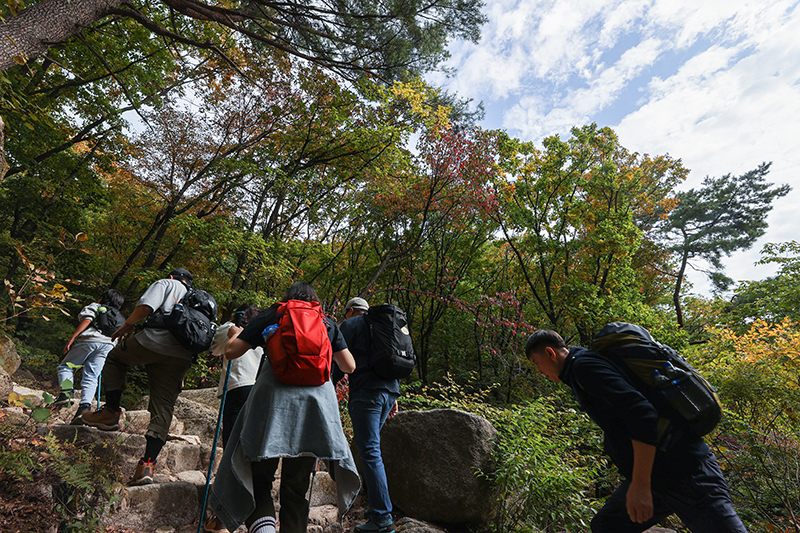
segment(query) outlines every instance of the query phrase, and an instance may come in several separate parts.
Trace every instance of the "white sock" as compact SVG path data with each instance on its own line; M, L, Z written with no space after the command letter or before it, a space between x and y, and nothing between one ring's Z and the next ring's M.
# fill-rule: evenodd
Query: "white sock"
M275 533L276 529L276 521L275 517L269 516L266 516L259 518L251 525L249 529L249 533Z

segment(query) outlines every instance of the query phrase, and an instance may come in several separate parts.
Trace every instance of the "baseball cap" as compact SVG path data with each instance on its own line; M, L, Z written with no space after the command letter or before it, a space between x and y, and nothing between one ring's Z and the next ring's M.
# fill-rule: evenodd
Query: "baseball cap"
M187 269L183 268L178 268L171 271L168 275L177 280L185 281L191 284L193 280L193 276Z
M359 297L354 297L347 302L345 306L345 313L350 309L362 310L365 311L369 310L369 306L368 302L364 299Z

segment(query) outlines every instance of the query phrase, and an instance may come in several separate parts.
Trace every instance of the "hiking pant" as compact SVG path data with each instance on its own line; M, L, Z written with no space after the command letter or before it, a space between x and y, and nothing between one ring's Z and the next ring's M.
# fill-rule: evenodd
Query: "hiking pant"
M58 381L61 389L74 389L74 371L67 363L71 363L77 366L82 366L81 393L80 404L91 404L97 391L98 381L109 353L114 346L113 344L98 342L75 342L57 367ZM73 382L72 386L64 387L63 383L66 379Z
M228 390L225 399L225 405L223 410L222 427L222 435L223 449L227 446L228 441L239 413L243 407L253 386L250 385Z
M316 457L305 457L289 458L284 457L251 462L254 495L256 505L255 509L245 522L248 528L259 518L266 516L276 517L271 491L276 471L281 460L281 470L279 496L280 500L280 515L279 520L281 533L306 533L308 524L309 502L306 497L310 482L310 477L316 465Z
M363 465L363 474L366 487L369 506L369 512L373 520L378 523L384 523L391 518L392 505L389 495L388 487L384 465L382 459L380 443L380 431L397 399L398 395L384 390L374 390L362 389L350 394L348 406L353 428L354 440Z
M183 380L191 365L191 361L154 352L142 346L133 335L119 341L117 345L109 354L103 372L105 391L122 391L125 387L129 368L135 366L143 366L148 377L149 397L148 410L151 416L145 436L149 436L166 442L177 398L182 390Z
M674 488L661 488L653 491L654 516L651 520L640 524L631 521L628 515L626 505L626 494L631 481L626 480L617 488L591 522L591 533L640 533L648 529L674 513L683 521L692 533L747 533L730 500L728 488L721 471L713 454L709 453L707 457L688 478L674 484Z

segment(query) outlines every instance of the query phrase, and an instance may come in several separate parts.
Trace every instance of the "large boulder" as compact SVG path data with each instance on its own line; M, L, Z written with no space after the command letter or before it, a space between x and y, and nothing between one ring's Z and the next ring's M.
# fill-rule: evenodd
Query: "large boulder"
M423 412L408 411L399 413L385 424L381 434L382 454L386 470L390 496L394 506L408 516L421 520L450 525L485 524L490 519L494 500L492 485L487 478L476 475L479 471L490 475L495 471L494 443L497 437L497 430L485 419L462 411L443 409Z

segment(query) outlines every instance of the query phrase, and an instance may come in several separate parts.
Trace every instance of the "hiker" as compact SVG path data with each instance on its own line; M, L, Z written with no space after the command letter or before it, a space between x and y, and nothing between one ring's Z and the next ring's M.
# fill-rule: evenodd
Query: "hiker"
M275 533L276 515L271 493L275 473L281 459L280 490L280 529L282 533L305 533L308 525L309 503L305 496L318 459L330 460L335 472L340 513L344 513L350 508L360 488L360 482L350 450L342 429L334 386L329 379L320 385L288 385L277 380L271 362L264 362L256 382L230 436L210 494L211 509L232 532L244 521L251 533ZM241 332L234 326L230 328L231 336L226 348L226 357L233 360L252 348L265 345L264 329L278 322L278 304L261 311ZM355 363L336 324L325 318L324 323L333 357L342 370L349 373L355 369ZM282 301L319 302L316 292L308 283L297 282L289 288Z
M232 360L225 359L225 348L229 340L229 333L235 336L252 319L257 316L260 310L255 304L246 303L237 307L231 320L223 324L217 329L211 349L212 355L223 357L223 365L216 396L221 399L225 393L225 402L222 417L222 435L223 449L227 446L229 437L239 413L244 405L255 382L259 366L263 357L263 348L259 346L248 350L240 357ZM209 533L225 533L229 532L214 514L203 526L203 530ZM229 364L231 368L226 393L224 387ZM230 328L237 328L233 333Z
M349 377L349 397L348 408L352 423L354 440L363 463L363 473L366 486L369 507L367 513L370 519L364 524L356 525L355 530L360 533L391 533L395 530L391 513L393 509L388 490L387 479L381 454L380 439L380 431L396 404L399 393L399 379L386 379L367 366L371 347L371 333L365 314L369 309L369 303L361 297L354 297L345 304L345 321L339 326L356 362L356 369ZM334 384L343 375L335 369Z
M114 289L109 289L103 292L98 302L91 303L83 308L78 316L80 322L63 349L65 356L57 368L58 380L61 390L53 405L60 406L71 402L74 389L73 383L75 367L82 366L81 395L79 406L71 424L76 425L81 424L81 416L90 410L98 385L98 381L108 354L117 342L98 328L95 319L99 314L107 312L107 308L120 309L124 302L124 298L120 292ZM65 389L65 382L70 383Z
M223 448L226 445L236 419L244 404L256 379L257 372L263 356L263 348L259 346L248 350L240 357L232 360L225 359L225 349L229 340L229 333L232 327L241 329L261 311L255 304L245 303L236 308L231 321L224 323L217 329L211 349L211 354L223 358L223 363L219 384L217 390L217 397L222 399L224 383L228 364L231 368L222 420L222 436Z
M726 482L712 452L701 438L686 431L665 450L657 448L657 427L659 416L655 408L637 389L632 386L612 363L598 354L579 347L568 348L560 335L552 330L537 330L526 341L525 354L549 380L568 384L581 407L604 432L604 448L625 479L591 521L591 532L596 533L636 533L644 531L674 513L695 533L747 533L733 507Z
M194 354L182 346L168 329L146 327L134 335L130 335L136 323L158 313L169 314L191 286L194 277L183 267L170 272L167 278L152 283L139 299L134 310L122 326L112 335L112 339L123 338L109 354L103 373L106 401L103 408L95 412L84 413L82 417L84 424L108 431L118 431L121 411L120 404L129 368L136 366L143 366L148 377L150 422L145 434L146 444L144 455L139 461L129 485L133 486L153 483L154 468L158 455L167 439L176 400L182 390L184 378L192 363Z

